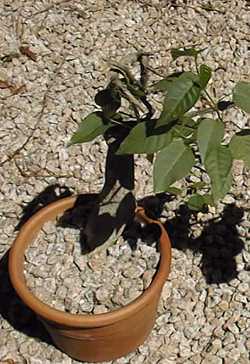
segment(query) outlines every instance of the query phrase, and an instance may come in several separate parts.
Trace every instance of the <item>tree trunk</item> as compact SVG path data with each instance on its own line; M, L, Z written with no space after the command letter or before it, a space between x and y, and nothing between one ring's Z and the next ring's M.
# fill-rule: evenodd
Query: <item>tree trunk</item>
M122 233L126 225L130 223L133 220L136 203L133 192L134 188L134 159L133 155L117 155L115 154L121 142L117 140L109 145L106 161L105 176L105 182L103 187L98 196L97 201L90 212L84 232L86 239L86 246L89 251L94 251L98 246L102 250L111 245Z

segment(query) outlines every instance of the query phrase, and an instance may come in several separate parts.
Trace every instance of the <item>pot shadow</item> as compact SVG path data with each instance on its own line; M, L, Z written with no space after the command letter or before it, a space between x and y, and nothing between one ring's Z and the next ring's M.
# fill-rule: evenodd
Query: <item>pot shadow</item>
M196 215L193 211L189 210L185 205L181 205L176 212L176 217L169 221L166 221L165 225L168 231L172 243L172 247L183 251L188 250L192 250L194 254L201 254L200 268L206 280L207 284L214 284L227 283L238 276L236 259L234 258L244 249L244 243L240 238L237 230L237 226L241 221L244 213L244 209L237 207L234 203L225 207L220 217L209 221L203 228L201 235L197 238L190 238L191 225L190 224L190 218Z
M0 316L4 319L16 330L25 334L30 337L36 338L48 344L53 345L52 341L50 337L42 324L34 313L20 300L13 287L10 280L8 269L9 249L0 260Z
M14 329L23 333L31 337L35 337L48 344L53 345L52 341L46 330L35 314L23 303L16 293L11 283L8 270L9 249L0 259L0 316L4 318ZM31 201L27 205L23 206L23 213L19 222L15 228L15 231L19 230L31 216L47 205L60 199L71 195L70 191L67 187L54 184L46 188Z
M40 193L30 202L27 205L23 206L23 213L21 218L19 222L15 228L15 231L20 230L21 227L27 222L29 218L41 209L51 203L63 198L68 197L72 195L68 187L64 186L60 186L59 184L54 184L47 187Z

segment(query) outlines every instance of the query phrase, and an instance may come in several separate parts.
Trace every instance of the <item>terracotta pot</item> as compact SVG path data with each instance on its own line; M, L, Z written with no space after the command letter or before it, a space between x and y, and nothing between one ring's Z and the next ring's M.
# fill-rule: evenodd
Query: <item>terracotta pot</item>
M162 288L169 274L171 258L171 248L170 241L166 232L160 222L154 221L146 217L143 208L138 208L135 213L139 219L147 223L154 222L159 225L161 229L160 248L161 257L158 270L150 286L145 290L143 294L129 304L121 308L108 313L93 315L78 315L63 312L48 306L33 295L26 285L23 271L24 269L24 251L37 235L43 224L49 220L54 220L56 216L73 207L76 197L65 198L53 203L42 209L29 219L21 229L10 251L9 264L10 279L17 293L26 305L35 312L47 329L52 339L57 347L70 356L78 360L95 362L112 360L125 355L134 350L143 343L149 334L154 324L159 300Z

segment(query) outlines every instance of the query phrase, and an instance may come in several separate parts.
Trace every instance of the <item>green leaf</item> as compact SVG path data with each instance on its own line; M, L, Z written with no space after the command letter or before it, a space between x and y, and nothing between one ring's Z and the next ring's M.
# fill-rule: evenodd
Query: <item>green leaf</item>
M250 82L240 81L242 82L238 82L233 90L233 101L235 104L237 106L244 111L248 113L250 113Z
M205 188L203 187L207 187L207 184L203 181L199 181L201 182L196 182L191 184L190 187L191 189L196 191Z
M200 67L199 72L199 78L200 84L203 90L204 89L205 89L208 83L211 78L212 74L212 72L211 68L204 64L203 63Z
M181 195L183 191L180 189L176 187L172 186L170 187L168 187L165 192L167 192L174 195Z
M84 143L88 142L94 139L98 136L104 134L104 133L110 126L110 124L105 124L103 123L103 119L101 113L97 112L96 112L89 114L87 117L82 120L77 131L74 133L68 145L69 146L74 145L72 144Z
M218 120L208 119L203 119L198 128L198 143L199 151L207 172L211 180L212 192L213 197L214 201L216 201L224 196L230 189L232 181L231 173L232 161L232 157L229 147L221 145L222 140L224 135L224 127L222 123Z
M198 146L202 161L204 163L207 155L213 148L217 148L217 147L221 142L223 138L224 134L224 127L221 121L217 120L209 119L203 119L200 123L198 127L197 137L198 141Z
M155 125L151 121L149 122L143 122L136 125L131 131L121 144L117 153L118 154L144 154L142 153L150 154L154 153L160 150L172 142L172 134L169 130L171 129L166 129L166 132L159 134L150 134L148 131Z
M178 77L182 75L185 72L176 72L169 75L169 76L163 79L162 79L151 86L153 90L154 91L158 91L163 92L168 91L169 87L174 80L178 79Z
M200 50L196 50L194 47L188 48L182 47L184 48L175 48L171 49L171 54L174 61L178 58L181 57L185 56L192 57L198 57L196 56L204 50L205 49Z
M233 136L229 144L230 149L234 159L241 160L243 160L246 166L250 169L250 129L247 129Z
M173 81L177 79L178 78L165 78L167 79L163 79L159 81L152 86L153 91L158 91L163 92L168 91L169 88Z
M210 194L205 194L204 196L203 194L204 201L206 205L214 206L215 204L213 198L214 197Z
M154 181L154 188L155 192L164 192L175 182L180 179L184 177L188 174L195 163L195 159L192 150L184 144L184 142L180 139L176 139L178 140L173 140L171 144L166 147L158 153L154 165L153 177Z
M212 196L207 194L205 195L195 194L191 196L187 203L188 207L192 210L197 211L201 211L208 205L213 205Z
M207 172L211 180L212 193L214 201L216 201L224 197L231 187L232 181L231 169L232 167L232 155L230 150L228 146L218 145L208 151L206 155L204 164Z
M195 194L191 196L187 203L188 207L192 210L197 211L201 211L204 207L206 204L205 200L203 196L198 194Z
M163 110L157 123L158 126L163 125L168 123L172 120L181 116L193 107L199 98L201 92L201 88L197 82L198 78L196 75L190 72L185 72L177 79L172 82L169 87L168 92L164 100Z
M181 125L179 122L174 126L172 130L174 138L175 137L190 138L194 133L195 132L196 124L194 120L188 117L184 117L180 118Z
M158 129L154 129L155 124L152 120L147 122L137 124L130 132L128 136L124 140L121 144L117 154L151 154L156 152L162 149L168 145L172 142L173 138L181 138L179 137L187 138L191 137L194 132L193 127L197 124L190 118L184 117L180 119L181 124L176 124L164 126Z

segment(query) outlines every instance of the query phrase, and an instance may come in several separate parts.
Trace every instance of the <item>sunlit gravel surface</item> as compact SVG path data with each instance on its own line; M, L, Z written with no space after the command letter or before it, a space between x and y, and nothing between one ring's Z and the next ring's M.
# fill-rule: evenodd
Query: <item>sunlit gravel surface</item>
M217 98L227 96L238 80L250 80L249 23L250 13L249 0L211 1L213 11L206 10L208 2L200 0L173 1L161 0L83 0L68 1L2 0L0 4L0 226L0 351L0 363L61 364L78 363L55 348L33 316L20 302L9 285L6 264L6 254L17 233L15 229L23 215L23 207L47 188L47 197L42 200L44 204L55 197L51 185L60 184L64 193L98 192L102 186L106 145L100 138L89 144L66 148L66 144L82 118L95 108L93 98L97 90L106 83L107 61L127 58L139 48L152 53L151 66L162 74L178 69L187 68L190 61L182 58L175 63L171 61L169 49L173 47L196 45L206 49L202 55L203 61L217 71L213 78ZM234 165L234 185L232 191L215 210L211 209L207 214L198 214L196 221L190 218L178 199L167 205L168 228L173 242L173 257L171 274L164 287L155 326L148 340L132 354L111 363L116 364L249 364L250 340L250 256L249 221L250 175L240 161ZM139 197L152 193L151 166L143 157L136 157L136 192ZM232 108L226 115L228 138L236 129L250 127L250 118ZM3 86L7 84L12 85L11 89Z

